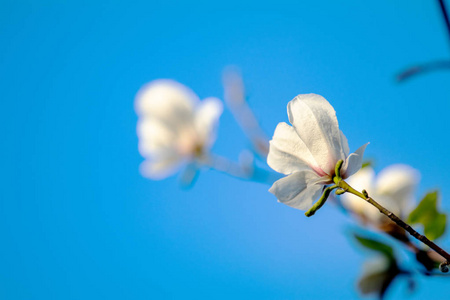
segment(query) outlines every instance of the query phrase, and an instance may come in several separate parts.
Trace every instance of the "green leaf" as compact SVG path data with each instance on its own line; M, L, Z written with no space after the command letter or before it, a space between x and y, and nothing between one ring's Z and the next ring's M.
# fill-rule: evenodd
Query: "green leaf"
M438 214L433 221L434 222L429 222L428 226L425 226L424 232L426 236L433 240L434 240L440 237L445 233L446 225L446 215L442 213L438 213Z
M429 239L434 240L438 238L444 234L446 227L446 215L438 211L437 207L438 201L438 191L433 191L426 194L425 196L414 210L409 214L408 221L413 224L417 224L418 223L424 225L424 233Z
M373 167L374 163L373 160L367 160L362 163L362 167L360 168Z
M434 217L434 216L437 212L436 206L437 202L438 195L437 191L433 191L428 193L427 193L417 206L410 214L408 220L412 223L420 223L423 221Z
M390 260L394 260L394 252L392 248L390 246L378 241L369 238L363 237L357 234L354 234L354 235L356 239L360 244L366 248L376 251L382 254Z

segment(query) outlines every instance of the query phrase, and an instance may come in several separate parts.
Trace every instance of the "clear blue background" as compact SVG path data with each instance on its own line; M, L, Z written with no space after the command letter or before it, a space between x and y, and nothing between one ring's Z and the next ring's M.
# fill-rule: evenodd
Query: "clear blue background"
M173 78L189 86L202 97L222 96L221 73L226 64L238 65L243 73L251 105L267 134L271 136L277 123L287 120L286 103L298 94L313 92L324 95L336 109L341 127L349 139L352 151L369 140L367 156L375 158L378 170L392 163L408 163L419 169L423 178L418 196L431 188L442 188L443 207L450 212L449 159L450 72L435 72L398 84L394 79L398 72L413 64L449 57L450 44L436 1L240 1L212 2L136 1L2 1L0 5L0 114L1 136L0 161L0 299L250 299L350 299L359 297L354 284L361 271L361 263L370 256L354 246L345 234L351 221L332 206L327 206L311 219L305 218L302 212L278 203L266 185L241 181L213 171L202 173L196 185L190 190L179 189L176 176L162 181L151 181L141 177L137 170L142 159L138 153L133 102L137 90L148 81L159 78ZM228 111L222 115L216 152L236 160L240 151L249 145ZM418 288L412 299L447 296L448 278L418 278ZM405 281L398 281L388 294L391 300L408 297ZM440 243L450 249L450 239L445 239Z

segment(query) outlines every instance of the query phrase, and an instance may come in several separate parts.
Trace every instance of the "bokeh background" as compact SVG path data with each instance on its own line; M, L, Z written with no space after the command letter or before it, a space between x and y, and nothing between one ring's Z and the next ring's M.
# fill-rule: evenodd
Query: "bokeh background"
M371 255L354 246L347 233L353 222L331 205L324 207L314 218L306 219L302 212L278 203L266 185L238 180L213 171L203 172L191 189L180 189L176 176L159 182L142 178L137 169L142 159L137 150L136 117L133 105L136 92L146 82L159 78L172 78L192 88L201 97L222 96L221 76L225 66L235 64L242 70L251 106L269 137L278 123L287 120L286 103L300 93L314 92L325 96L336 109L341 128L347 136L352 150L370 140L366 157L375 159L377 171L391 163L407 163L421 171L422 180L418 196L433 188L441 188L443 209L450 210L449 147L450 71L433 72L399 83L394 78L399 72L415 64L449 57L450 42L436 1L387 0L371 1L192 1L4 1L0 2L0 113L1 135L0 162L0 299L323 299L357 299L355 281L361 273L361 264ZM449 278L417 276L417 293L409 294L405 281L397 280L388 293L389 299L445 297ZM227 110L222 117L215 152L235 160L249 144ZM439 242L448 249L450 242L448 238Z

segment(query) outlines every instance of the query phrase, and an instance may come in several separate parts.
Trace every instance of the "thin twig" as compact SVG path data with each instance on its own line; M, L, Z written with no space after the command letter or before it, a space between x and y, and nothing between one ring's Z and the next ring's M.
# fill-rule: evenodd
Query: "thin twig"
M276 180L280 179L280 175L277 173L259 167L252 162L251 163L245 162L235 163L237 162L232 161L225 157L213 154L208 154L207 156L203 156L198 162L202 165L236 178L244 180L249 180L272 185Z
M245 98L245 90L242 78L237 70L229 67L224 73L223 79L224 87L224 95L225 101L237 122L252 144L255 151L259 156L265 160L267 157L269 149L269 139L261 128L257 119L248 104Z
M438 0L440 5L441 10L443 15L447 30L450 39L450 23L448 14L446 8L444 0Z
M414 66L409 68L397 75L397 80L400 82L410 78L416 75L434 71L439 70L446 70L450 69L450 61L448 60L438 60L440 61L435 61L426 63L419 65Z
M252 169L248 169L244 168L239 164L230 160L227 158L216 155L210 154L207 156L203 157L200 162L204 165L220 172L225 173L233 177L247 180L251 179L253 171Z
M437 70L444 70L450 68L450 62L447 60L443 60L441 61L435 61L414 66L409 68L397 75L397 82L401 82L415 75ZM446 7L444 0L438 0L447 31L449 40L450 40L450 22Z
M368 193L363 193L359 192L346 183L346 182L342 180L338 182L338 186L346 191L359 197L366 201L377 208L380 212L388 217L399 226L405 230L409 233L415 238L428 246L439 254L446 259L446 262L443 262L443 265L448 265L450 261L450 254L448 253L426 237L426 236L420 234L409 225L402 220L394 214L385 208L373 199L366 194Z

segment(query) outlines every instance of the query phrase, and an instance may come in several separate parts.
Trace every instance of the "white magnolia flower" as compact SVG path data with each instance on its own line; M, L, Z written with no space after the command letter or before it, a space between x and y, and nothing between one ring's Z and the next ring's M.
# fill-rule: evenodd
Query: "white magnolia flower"
M171 80L156 80L142 87L136 98L135 106L139 119L137 125L137 134L139 138L139 151L146 160L141 164L141 173L148 178L157 179L162 179L174 173L184 165L202 158L212 146L216 138L216 129L218 121L223 109L222 103L217 98L208 98L201 101L190 89L179 83Z
M408 165L398 164L385 167L376 177L374 170L369 167L364 168L359 171L347 181L350 186L360 191L364 189L368 192L369 196L386 208L401 218L405 216L411 209L414 198L414 191L420 179L420 173ZM362 217L362 219L369 222L374 225L379 225L388 219L383 215L374 207L363 200L349 193L345 193L341 198L343 205L351 211Z
M358 287L360 291L363 295L368 295L373 294L378 295L380 299L383 299L383 295L385 295L386 291L389 287L395 278L402 273L397 264L395 260L389 258L384 256L378 256L366 262L363 266L363 273L358 282Z
M267 160L268 165L276 171L288 175L274 183L269 191L275 195L279 201L292 207L304 210L310 208L314 200L318 198L324 186L331 183L335 173L335 165L340 160L344 161L341 171L341 177L345 179L355 173L361 168L363 154L367 144L360 147L356 152L349 155L349 148L347 139L340 130L334 109L322 96L314 94L307 94L298 96L288 103L287 109L289 120L293 126L283 123L279 123L275 131L273 138L270 142L270 148Z

